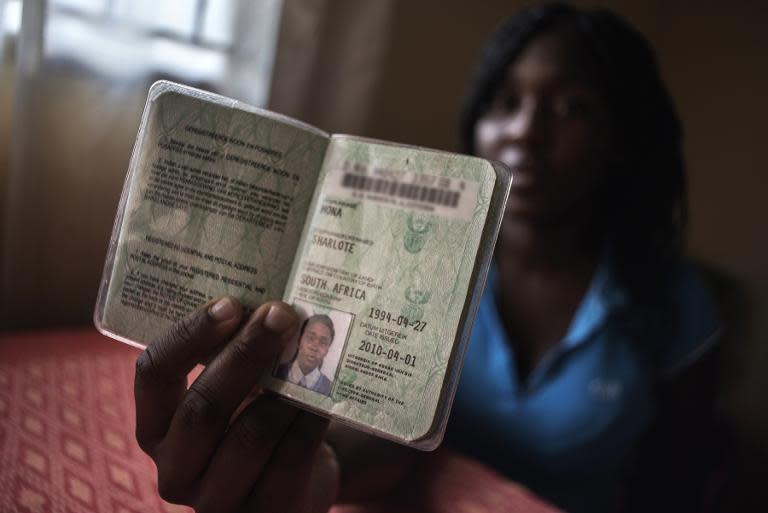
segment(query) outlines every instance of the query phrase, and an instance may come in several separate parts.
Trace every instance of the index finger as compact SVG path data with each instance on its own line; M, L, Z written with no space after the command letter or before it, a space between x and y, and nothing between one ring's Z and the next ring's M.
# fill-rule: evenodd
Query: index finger
M151 456L155 446L164 436L179 402L186 390L186 377L195 365L225 343L238 327L242 314L242 309L239 303L231 297L223 297L200 308L174 325L159 339L149 345L137 360L134 389L136 408L136 438L141 448Z

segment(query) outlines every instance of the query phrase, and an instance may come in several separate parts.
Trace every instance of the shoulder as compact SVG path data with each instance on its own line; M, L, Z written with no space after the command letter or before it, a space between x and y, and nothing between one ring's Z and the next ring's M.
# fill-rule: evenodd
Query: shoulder
M656 317L655 327L657 332L654 356L659 379L667 379L673 377L700 359L717 343L723 330L723 323L717 301L699 271L690 262L682 261L672 269L667 290L668 296L662 304L666 309Z

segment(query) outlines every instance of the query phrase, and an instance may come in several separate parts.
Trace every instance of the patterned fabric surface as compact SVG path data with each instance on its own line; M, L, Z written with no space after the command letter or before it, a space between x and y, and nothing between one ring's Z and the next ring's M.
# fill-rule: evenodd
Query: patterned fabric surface
M426 456L425 460L414 468L404 486L400 488L392 499L373 504L337 506L331 513L532 513L557 513L561 510L543 502L526 489L501 477L488 467L447 450L439 450Z
M78 330L0 335L0 513L189 513L191 509L166 503L157 495L154 463L138 449L134 437L134 411L132 393L134 363L138 350L104 337L92 330ZM505 511L512 512L545 513L555 511L518 486L505 480L483 466L452 453L439 451L426 458L406 487L386 503L338 506L331 513L438 512L477 513Z
M24 334L0 338L0 506L2 512L90 513L94 512L135 513L165 513L188 512L192 509L164 503L157 494L154 463L138 448L134 438L134 412L132 396L133 365L139 350L106 338L92 330Z

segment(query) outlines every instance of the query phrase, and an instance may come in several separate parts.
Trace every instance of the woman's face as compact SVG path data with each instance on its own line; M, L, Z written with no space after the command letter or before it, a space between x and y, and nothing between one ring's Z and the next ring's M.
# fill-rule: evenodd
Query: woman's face
M506 215L538 222L564 222L580 219L594 206L596 192L606 173L609 144L609 124L607 108L602 96L590 76L589 62L578 50L579 44L576 35L561 31L542 34L534 38L523 50L509 69L506 77L487 112L479 119L475 129L475 143L479 156L500 161L512 169L513 181Z

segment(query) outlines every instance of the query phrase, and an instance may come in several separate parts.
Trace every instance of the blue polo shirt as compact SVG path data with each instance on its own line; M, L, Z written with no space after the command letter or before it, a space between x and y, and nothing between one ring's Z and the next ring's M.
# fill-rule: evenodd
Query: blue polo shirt
M576 311L564 338L550 351L522 383L518 377L515 357L497 308L498 286L496 270L492 269L469 346L447 434L447 442L570 511L598 511L615 509L619 480L633 446L651 423L656 407L654 392L657 383L688 366L716 340L721 324L715 302L692 267L682 264L673 272L670 307L656 312L634 308L627 292L619 282L610 259L606 258L595 274L586 293Z

